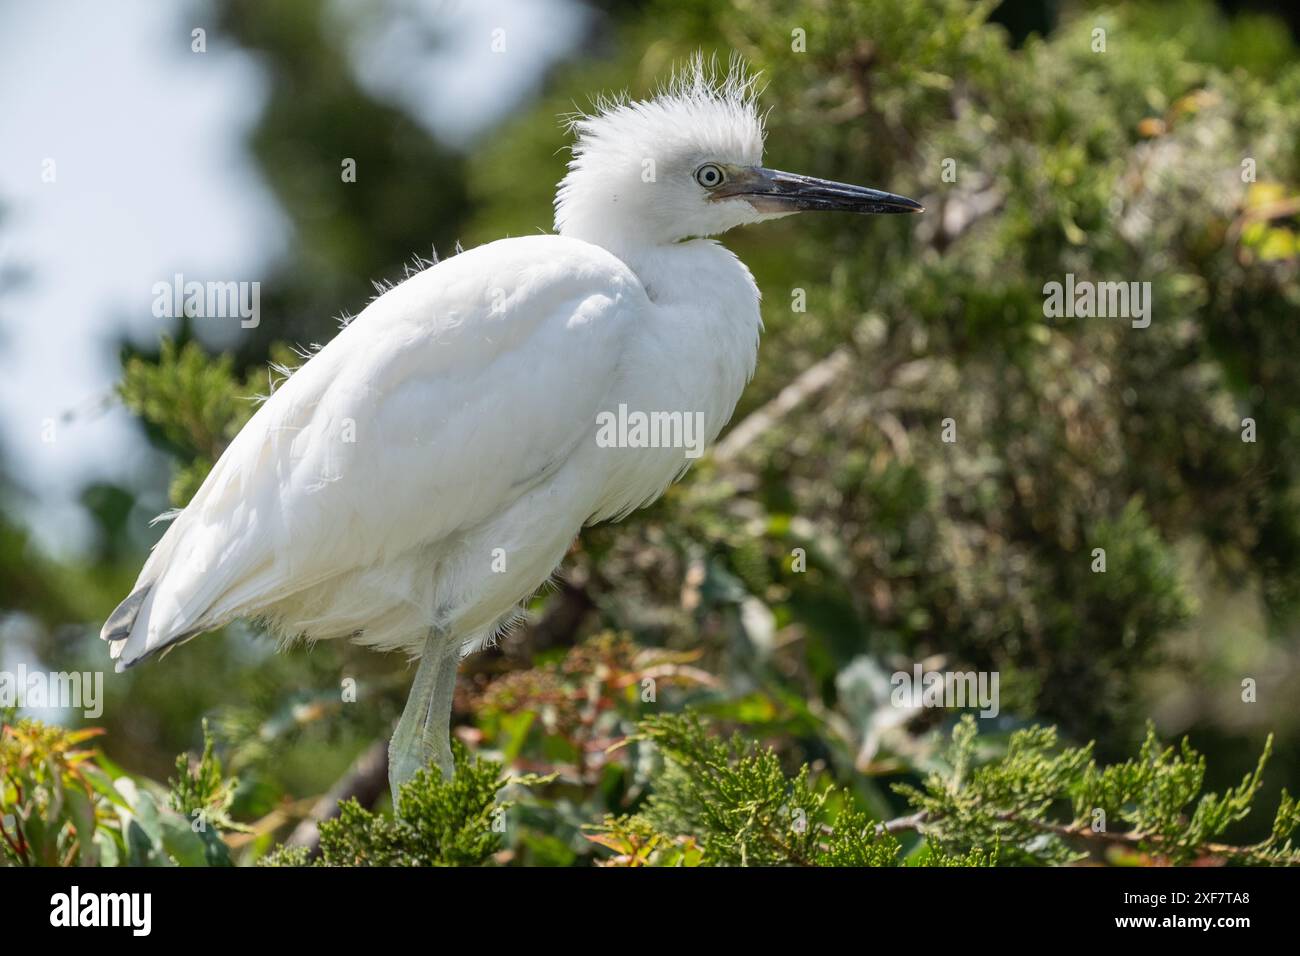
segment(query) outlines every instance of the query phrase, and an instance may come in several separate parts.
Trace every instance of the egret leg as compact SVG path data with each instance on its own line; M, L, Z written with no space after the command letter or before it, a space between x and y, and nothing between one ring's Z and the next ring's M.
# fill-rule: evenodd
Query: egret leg
M447 640L445 633L433 629L427 638L408 699L389 745L389 781L395 809L397 805L399 788L431 763L435 763L446 780L454 775L454 764L449 737L450 718L459 660L460 642Z

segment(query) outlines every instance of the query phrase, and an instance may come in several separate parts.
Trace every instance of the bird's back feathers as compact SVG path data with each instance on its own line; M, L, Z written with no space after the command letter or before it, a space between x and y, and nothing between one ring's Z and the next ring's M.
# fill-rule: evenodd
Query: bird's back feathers
M188 506L177 516L153 552L131 594L107 620L102 633L120 670L163 648L239 617L262 616L280 600L320 584L348 569L380 566L397 555L452 539L514 502L592 431L620 362L629 327L646 304L644 289L622 261L594 246L555 235L498 241L454 257L415 275L376 300L272 394L228 447Z

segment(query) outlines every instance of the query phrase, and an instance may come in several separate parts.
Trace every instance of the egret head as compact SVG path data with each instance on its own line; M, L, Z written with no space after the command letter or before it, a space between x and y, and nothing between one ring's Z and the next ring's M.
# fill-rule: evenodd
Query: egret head
M652 100L603 102L593 114L576 116L571 125L576 137L571 161L556 197L556 231L613 248L631 243L656 244L719 234L737 226L809 210L838 210L862 213L921 212L919 203L891 193L767 169L762 164L765 128L757 105L754 79L735 62L725 73L715 70L698 57Z

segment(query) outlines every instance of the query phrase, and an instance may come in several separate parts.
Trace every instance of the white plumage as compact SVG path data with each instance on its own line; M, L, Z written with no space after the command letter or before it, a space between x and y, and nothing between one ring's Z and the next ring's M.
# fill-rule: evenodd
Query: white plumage
M222 455L190 504L175 518L145 565L133 591L102 629L119 669L238 617L262 618L287 637L346 638L383 650L401 649L422 662L390 751L390 777L395 787L431 760L451 773L447 728L457 660L496 636L554 571L583 524L622 516L656 499L690 462L682 447L606 447L596 440L598 415L618 409L700 415L708 442L723 428L754 369L760 324L757 289L746 267L709 236L746 223L817 207L886 212L920 208L900 196L762 170L763 130L750 83L736 68L717 78L698 60L657 97L644 103L614 102L574 121L575 154L556 198L556 235L501 240L452 257L419 273L379 297L271 395Z

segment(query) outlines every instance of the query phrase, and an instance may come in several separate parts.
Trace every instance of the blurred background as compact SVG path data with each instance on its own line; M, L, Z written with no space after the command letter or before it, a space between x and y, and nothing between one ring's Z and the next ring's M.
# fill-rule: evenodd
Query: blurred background
M1151 721L1166 739L1186 734L1210 758L1210 785L1233 784L1252 767L1268 731L1278 735L1266 789L1300 781L1300 323L1300 51L1300 10L1290 3L889 0L626 0L395 0L172 3L51 1L0 6L0 669L108 670L98 627L131 585L159 529L149 519L187 497L270 383L269 364L322 341L414 259L548 228L569 140L561 118L604 92L648 93L693 51L741 54L766 83L768 165L888 189L923 200L931 212L902 229L837 217L785 220L727 237L762 286L767 331L757 373L719 450L654 508L581 537L561 586L536 598L522 633L466 665L457 708L459 737L520 767L562 773L511 845L523 862L580 863L593 852L578 826L633 804L647 783L637 763L604 753L646 711L694 706L850 786L879 814L892 811L887 783L924 773L956 713L891 707L889 674L912 666L999 671L1002 709L985 734L1046 722L1107 758L1127 755ZM402 661L332 644L282 654L252 626L237 626L106 682L101 749L128 772L163 779L209 717L228 767L241 776L236 815L263 821L263 845L293 823L296 803L326 790L392 726L411 678ZM261 324L155 317L153 285L176 276L261 283ZM1066 276L1153 284L1153 322L1043 317L1043 285ZM634 692L648 673L660 687L654 702ZM77 712L35 712L75 726ZM939 440L949 417L959 440Z

